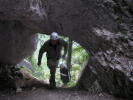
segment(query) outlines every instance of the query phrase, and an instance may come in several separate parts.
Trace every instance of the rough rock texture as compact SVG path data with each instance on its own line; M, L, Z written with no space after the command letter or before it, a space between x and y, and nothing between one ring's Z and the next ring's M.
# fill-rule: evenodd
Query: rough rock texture
M15 67L15 65L5 64L7 65L3 64L0 64L0 85L1 83L0 88L2 90L6 88L6 89L11 88L9 89L14 88L15 88L15 80L18 80L20 77L20 79L24 77L23 76L21 72L20 74L20 69Z
M133 95L133 82L132 77L129 77L130 73L133 69L133 59L132 61L133 55L133 21L132 4L133 2L131 0L125 1L127 0L66 0L55 0L57 1L52 0L48 0L49 9L48 10L48 17L50 21L57 31L66 35L73 39L79 43L89 52L90 56L89 62L84 71L77 85L81 88L90 88L91 84L97 80L100 85L102 89L102 90L114 95L122 97L127 97L131 98Z
M25 26L24 26L18 21L0 21L0 34L1 32L0 37L0 63L2 63L15 64L19 62L24 58L32 54L36 47L37 42L36 39L37 38L36 35L32 34L30 30L26 29Z
M9 64L4 65L6 64L0 64L0 86L1 92L3 89L3 91L11 89L11 90L15 90L15 88L17 93L17 89L20 89L26 87L30 88L35 87L33 88L38 87L46 87L50 86L43 80L40 80L34 77L27 71L23 69L20 69L19 67L12 64L11 65Z
M1 44L0 51L0 61L7 63L16 63L28 55L33 51L34 43L32 36L34 37L33 33L40 32L46 33L47 32L49 33L48 27L46 19L48 18L48 20L51 26L51 31L56 31L64 35L68 36L82 45L88 52L90 56L88 64L85 68L77 85L77 87L83 88L87 89L91 87L91 84L96 81L98 82L102 89L102 90L111 94L123 97L127 97L129 98L133 97L133 81L132 77L129 77L130 73L133 68L133 7L133 0L22 0L0 0L0 46ZM19 42L14 41L12 40L19 39ZM20 45L24 48L19 49ZM13 24L10 23L17 23L17 25Z
M19 62L24 58L32 54L33 52L36 48L36 37L35 33L40 32L44 32L44 33L48 31L47 24L47 17L45 11L45 3L43 3L39 0L0 0L0 56L0 63L6 63L15 64Z

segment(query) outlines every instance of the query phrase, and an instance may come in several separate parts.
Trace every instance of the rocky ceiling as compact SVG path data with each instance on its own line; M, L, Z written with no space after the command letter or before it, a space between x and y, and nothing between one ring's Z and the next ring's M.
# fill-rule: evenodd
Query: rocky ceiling
M130 73L133 69L133 0L0 0L0 60L1 63L16 64L26 57L32 54L36 48L37 38L36 33L48 34L53 31L56 31L63 35L68 36L72 39L79 43L86 49L90 56L87 64L77 84L77 87L86 89L90 88L92 84L97 80L100 86L101 86L102 90L114 95L126 97L133 97L133 81L132 77Z

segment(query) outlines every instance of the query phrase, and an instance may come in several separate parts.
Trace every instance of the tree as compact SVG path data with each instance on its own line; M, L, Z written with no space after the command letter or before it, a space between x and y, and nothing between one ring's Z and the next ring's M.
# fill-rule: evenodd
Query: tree
M68 41L68 51L67 62L67 66L70 72L71 67L72 55L72 48L73 42L70 38Z

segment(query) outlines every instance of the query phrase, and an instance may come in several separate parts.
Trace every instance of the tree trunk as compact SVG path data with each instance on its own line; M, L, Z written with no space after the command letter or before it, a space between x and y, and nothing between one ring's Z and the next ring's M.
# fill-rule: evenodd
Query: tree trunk
M67 62L67 66L70 72L71 69L71 65L72 55L72 49L73 41L70 39L69 38L68 45L68 51Z

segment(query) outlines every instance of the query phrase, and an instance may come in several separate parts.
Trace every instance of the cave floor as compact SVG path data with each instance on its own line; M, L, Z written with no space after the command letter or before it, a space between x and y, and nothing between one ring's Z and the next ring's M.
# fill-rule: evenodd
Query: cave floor
M100 94L91 94L87 92L83 91L74 91L66 89L56 89L52 90L41 88L42 89L28 90L24 91L20 93L14 94L10 95L12 94L4 94L0 93L0 100L125 100L123 99L119 99L109 95L102 93L102 95Z

